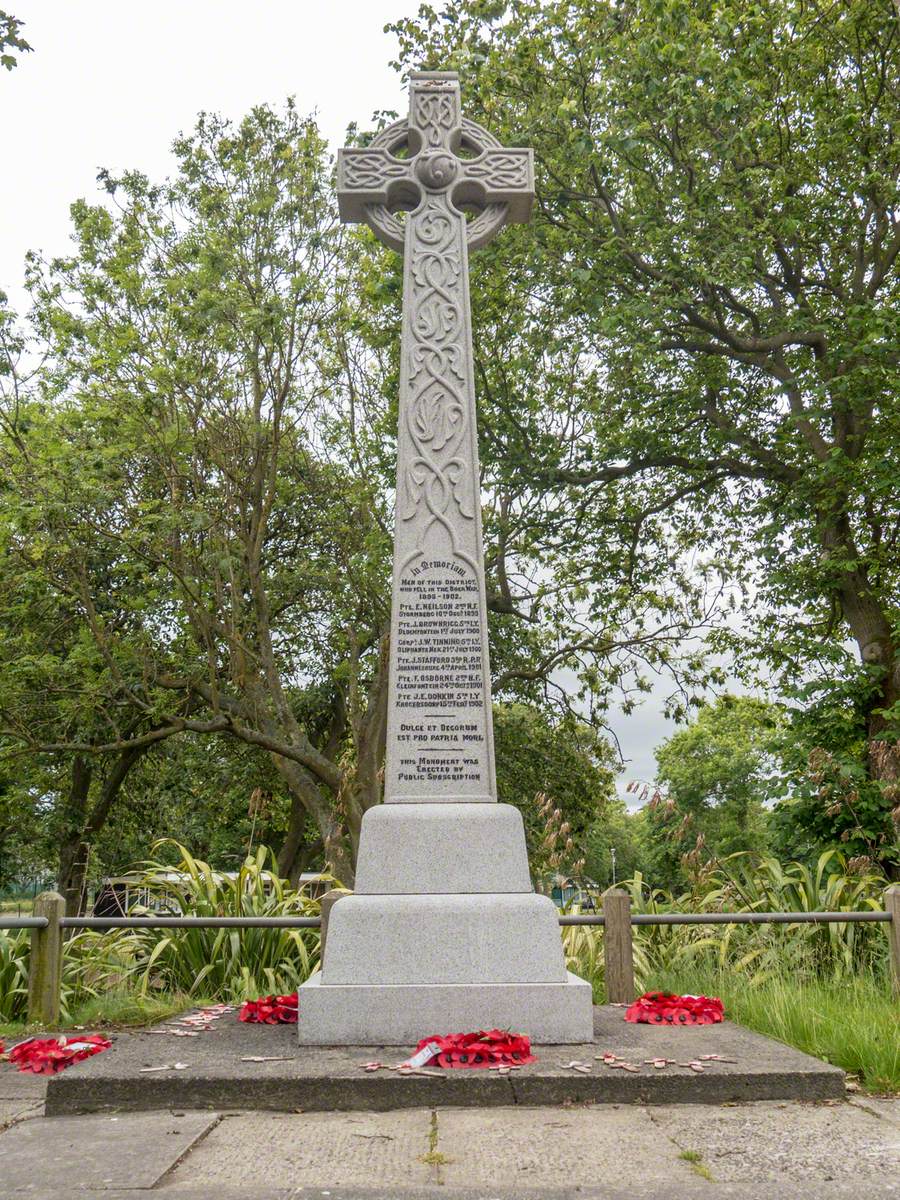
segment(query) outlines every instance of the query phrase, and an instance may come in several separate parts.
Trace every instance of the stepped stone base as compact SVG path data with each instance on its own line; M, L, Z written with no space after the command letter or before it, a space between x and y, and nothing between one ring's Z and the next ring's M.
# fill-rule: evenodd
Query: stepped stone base
M367 810L362 821L355 890L355 894L528 893L532 891L522 817L518 809L509 804L453 803L428 803L410 804L387 802Z
M323 971L300 988L299 1042L306 1045L409 1045L429 1035L501 1027L523 1032L539 1043L574 1043L591 1039L592 987L566 972L556 907L550 899L532 892L521 813L511 805L446 803L384 804L366 812L361 830L356 892L338 900L331 909Z
M503 1028L528 1034L534 1044L583 1043L592 1040L591 985L571 974L561 983L500 984L324 985L320 974L313 977L299 989L299 1037L300 1045L401 1045L410 1047L427 1035L495 1028Z
M550 899L530 892L468 895L351 895L337 901L330 913L322 983L327 989L334 985L506 984L565 983L566 977L556 907Z

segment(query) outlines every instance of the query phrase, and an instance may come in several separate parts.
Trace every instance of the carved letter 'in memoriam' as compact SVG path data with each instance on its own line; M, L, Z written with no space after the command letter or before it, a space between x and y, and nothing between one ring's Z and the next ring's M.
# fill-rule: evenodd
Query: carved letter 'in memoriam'
M461 117L459 85L454 73L422 73L410 77L410 116L381 132L369 147L343 149L338 156L338 197L342 220L366 222L383 242L405 254L389 700L385 797L386 802L495 802L494 767L467 252L487 242L507 222L528 220L533 199L532 150L503 147L481 127Z

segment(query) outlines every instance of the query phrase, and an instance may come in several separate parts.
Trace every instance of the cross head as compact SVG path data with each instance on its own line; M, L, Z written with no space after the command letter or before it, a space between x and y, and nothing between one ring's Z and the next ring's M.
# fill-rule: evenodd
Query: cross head
M475 218L467 222L467 245L471 250L485 244L503 224L529 221L534 195L532 149L502 147L493 135L461 114L459 81L455 72L419 72L410 76L409 117L382 130L367 148L342 148L338 153L338 197L340 218L345 222L367 222L382 242L402 252L405 240L404 225L395 215L401 211L414 212L426 197L440 197L454 210Z

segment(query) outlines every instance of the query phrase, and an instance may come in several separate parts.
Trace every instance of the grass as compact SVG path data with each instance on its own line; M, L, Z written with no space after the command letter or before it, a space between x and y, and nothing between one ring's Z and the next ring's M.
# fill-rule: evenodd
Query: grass
M192 1007L200 1006L211 1001L177 993L158 993L148 996L137 990L124 989L88 999L75 1008L69 1018L56 1027L51 1028L22 1022L0 1023L0 1038L19 1038L42 1032L80 1028L93 1032L104 1029L138 1027L157 1023Z
M703 1161L701 1152L693 1149L685 1149L679 1153L679 1158L689 1164L695 1173L708 1181L712 1182L713 1178L712 1173Z
M865 975L839 981L823 979L800 980L789 975L775 976L751 988L738 972L695 971L663 972L650 979L647 987L682 993L715 995L722 999L728 1019L831 1063L858 1078L861 1088L872 1093L900 1093L900 1010L886 977Z

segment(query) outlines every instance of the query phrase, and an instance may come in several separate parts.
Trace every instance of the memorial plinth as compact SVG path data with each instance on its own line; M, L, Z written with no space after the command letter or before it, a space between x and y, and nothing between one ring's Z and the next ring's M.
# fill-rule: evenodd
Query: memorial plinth
M526 148L503 148L489 132L461 117L459 85L453 73L422 73L410 77L410 117L387 128L367 147L341 150L338 161L338 197L342 220L366 222L383 242L405 254L385 804L366 813L362 825L355 892L333 905L324 969L300 989L299 1036L303 1044L406 1044L432 1033L497 1027L518 1029L537 1041L569 1043L591 1040L591 987L565 970L555 905L531 889L521 814L496 801L467 254L510 221L527 221L533 199L532 153Z

